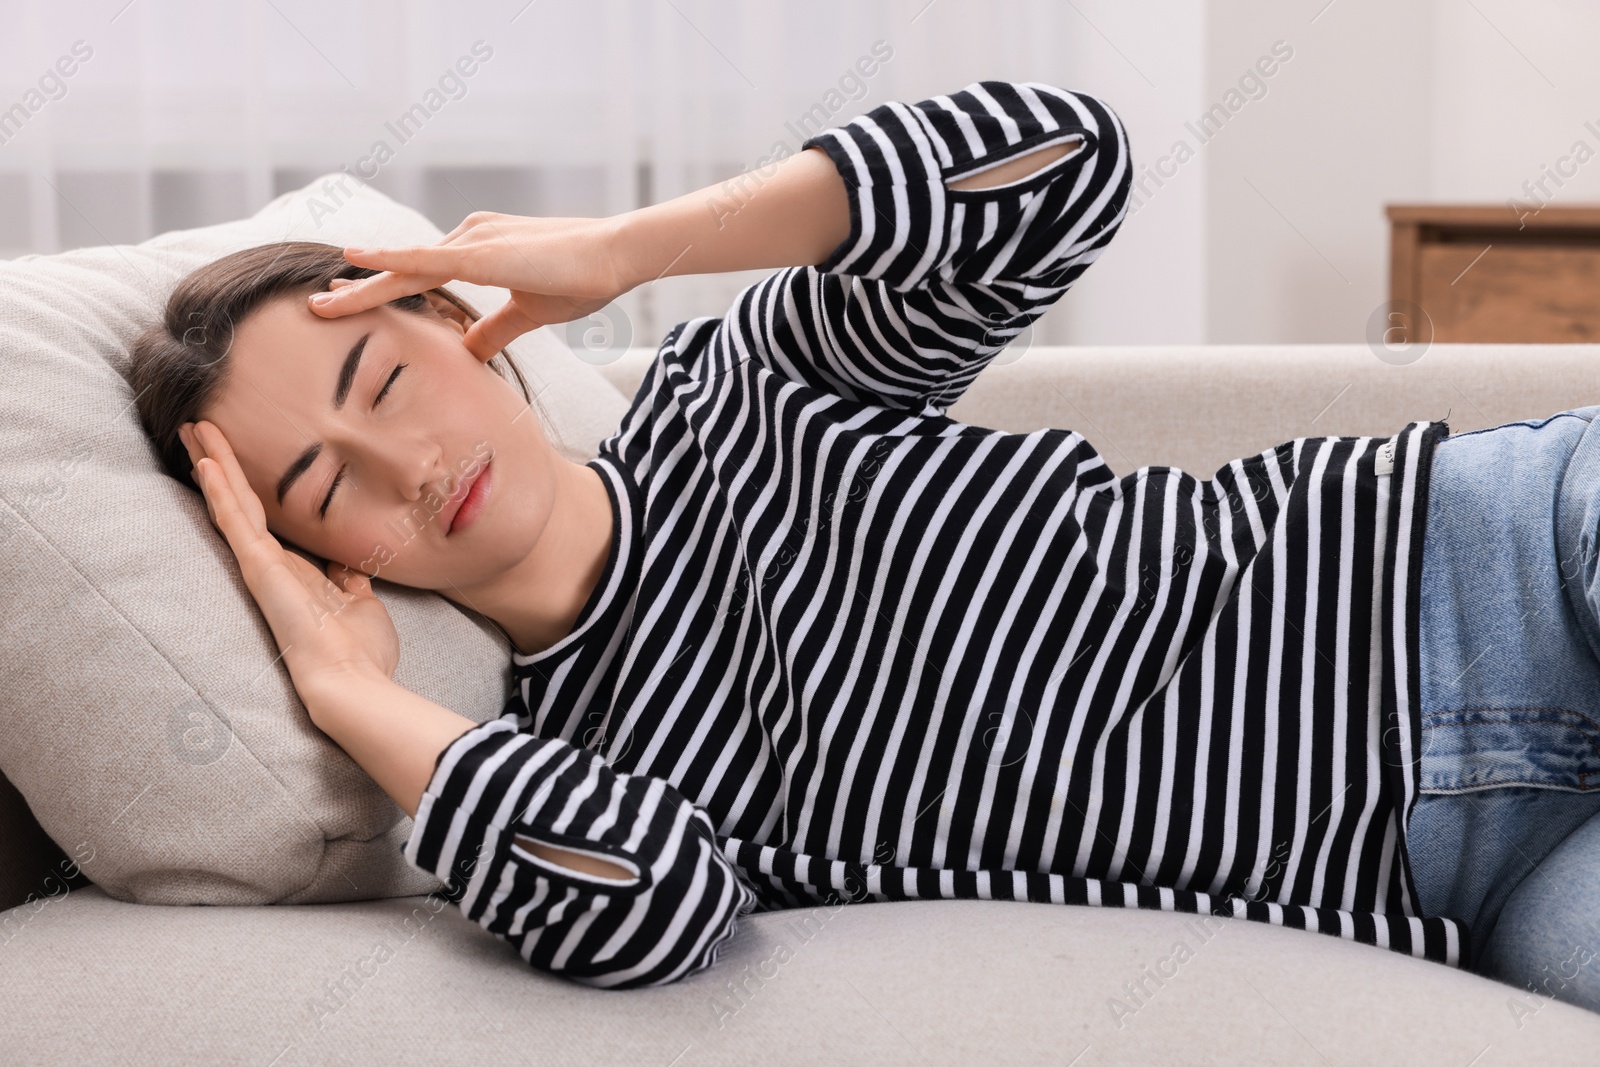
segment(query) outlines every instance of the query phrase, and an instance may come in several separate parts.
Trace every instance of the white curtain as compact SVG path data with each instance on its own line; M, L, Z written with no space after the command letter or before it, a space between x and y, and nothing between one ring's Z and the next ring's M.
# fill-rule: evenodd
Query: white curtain
M159 232L238 218L320 174L344 167L448 230L473 209L549 215L603 216L673 197L755 168L781 144L793 153L806 133L794 121L837 91L839 123L887 99L920 99L979 79L1042 80L1117 97L1116 83L1141 85L1096 27L1121 17L1114 6L1058 0L821 0L787 4L722 0L502 0L462 3L295 0L124 0L16 5L6 0L7 32L0 36L0 256L142 240ZM661 280L624 297L619 328L652 347L671 324L696 315L722 313L736 290L763 272Z

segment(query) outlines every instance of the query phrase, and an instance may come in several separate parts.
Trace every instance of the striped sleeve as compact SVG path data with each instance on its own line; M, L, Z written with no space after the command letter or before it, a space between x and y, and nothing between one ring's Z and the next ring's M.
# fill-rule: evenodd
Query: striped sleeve
M408 861L446 882L449 896L465 916L516 948L529 965L597 987L627 988L665 984L710 966L736 931L738 919L756 908L756 896L720 851L708 816L665 780L616 772L600 755L562 740L520 732L506 715L466 731L442 751L418 807L413 831L402 850ZM629 873L625 880L591 875L550 863L525 847L532 840L617 863Z
M1095 96L1037 83L981 82L913 104L887 102L844 124L821 131L802 144L826 151L847 187L851 232L821 264L784 270L742 291L722 325L734 347L790 377L857 401L940 413L957 400L983 368L1066 291L1108 245L1125 216L1132 178L1128 136L1116 113ZM1016 181L985 189L949 189L948 184L1045 147L1068 143L1068 153Z

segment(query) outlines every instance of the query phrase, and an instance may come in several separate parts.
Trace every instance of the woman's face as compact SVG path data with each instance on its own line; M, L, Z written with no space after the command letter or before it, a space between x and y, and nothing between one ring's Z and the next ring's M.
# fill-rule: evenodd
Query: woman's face
M220 428L262 504L272 533L316 555L403 585L446 592L489 582L529 555L546 525L558 461L520 390L470 353L461 341L468 321L458 310L439 301L449 314L408 312L385 306L330 320L311 313L302 297L283 297L261 306L237 326L225 386L200 417ZM487 469L492 476L482 510L475 521L451 534L452 494Z

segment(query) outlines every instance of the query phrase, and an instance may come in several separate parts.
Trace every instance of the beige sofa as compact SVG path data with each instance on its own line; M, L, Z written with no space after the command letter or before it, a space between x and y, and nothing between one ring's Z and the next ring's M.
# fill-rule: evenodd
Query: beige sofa
M497 1063L666 1065L890 1062L914 1064L1323 1063L1592 1063L1600 1015L1461 971L1333 937L1255 923L1149 911L971 900L865 904L751 916L713 969L660 990L598 991L529 970L503 945L431 894L318 905L167 907L123 902L79 878L72 889L48 875L63 854L35 824L17 793L0 783L0 908L0 1007L0 1061L9 1064L493 1064ZM1440 346L1381 359L1364 345L1320 346L1031 349L1007 353L951 411L953 418L1018 432L1049 426L1081 429L1119 474L1159 462L1207 475L1226 461L1299 436L1394 433L1411 419L1446 419L1457 432L1600 402L1600 346ZM628 397L652 352L632 350L599 370Z

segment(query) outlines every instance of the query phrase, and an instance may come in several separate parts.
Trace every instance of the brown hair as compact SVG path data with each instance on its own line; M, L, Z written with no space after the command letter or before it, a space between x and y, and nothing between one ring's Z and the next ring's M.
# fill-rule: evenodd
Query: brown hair
M317 242L293 241L261 245L229 254L191 272L177 284L166 303L161 322L144 330L133 345L130 377L141 425L156 447L165 471L197 492L201 492L192 475L192 465L178 432L182 423L196 421L226 381L235 326L260 305L276 297L325 291L331 278L364 278L379 272L346 262L341 247ZM529 403L538 408L520 368L502 351L486 364L505 378L508 366ZM388 306L414 313L432 313L424 294L390 300ZM463 311L474 322L480 317L475 307L443 287L429 291Z

